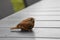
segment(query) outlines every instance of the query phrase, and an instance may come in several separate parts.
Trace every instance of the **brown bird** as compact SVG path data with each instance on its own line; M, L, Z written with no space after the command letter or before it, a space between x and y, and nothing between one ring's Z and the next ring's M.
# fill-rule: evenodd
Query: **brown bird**
M34 18L30 17L32 18L28 18L19 23L16 27L10 28L13 29L21 29L21 31L32 31L32 29L34 26L35 21Z

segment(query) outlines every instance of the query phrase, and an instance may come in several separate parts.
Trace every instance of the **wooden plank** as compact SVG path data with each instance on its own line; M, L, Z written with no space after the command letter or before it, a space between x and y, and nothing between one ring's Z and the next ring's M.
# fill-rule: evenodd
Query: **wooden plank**
M60 39L50 39L42 38L44 39L40 38L0 38L0 40L60 40Z
M30 16L35 18L35 20L46 21L44 20L49 21L60 21L60 16L38 16L40 15L35 16L37 15L33 16L35 15ZM37 13L36 12L36 14L37 14Z
M60 21L36 21L35 23L35 27L60 27Z
M10 30L10 28L0 28L0 38L51 38L56 39L60 39L60 28L35 28L34 27L33 32L20 32L20 30Z
M60 21L48 21L44 20L46 21L35 21L35 26L33 27L60 27ZM20 20L6 20L4 21L0 21L0 27L15 27L19 22L20 24Z

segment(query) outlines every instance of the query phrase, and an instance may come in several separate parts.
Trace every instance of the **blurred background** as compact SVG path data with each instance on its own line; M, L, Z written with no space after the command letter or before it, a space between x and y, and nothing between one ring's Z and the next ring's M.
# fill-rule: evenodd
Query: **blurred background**
M40 0L0 0L0 19L1 19L12 14L25 8L39 1Z

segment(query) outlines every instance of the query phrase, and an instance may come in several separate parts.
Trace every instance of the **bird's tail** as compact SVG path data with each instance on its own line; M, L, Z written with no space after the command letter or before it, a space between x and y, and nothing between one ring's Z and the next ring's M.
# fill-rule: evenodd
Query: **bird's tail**
M19 29L21 28L13 27L9 29L11 29L11 30L15 29Z

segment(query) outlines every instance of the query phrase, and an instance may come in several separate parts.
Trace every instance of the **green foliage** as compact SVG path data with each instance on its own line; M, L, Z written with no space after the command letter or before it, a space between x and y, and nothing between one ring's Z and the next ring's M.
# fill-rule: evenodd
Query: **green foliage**
M11 0L12 5L15 12L16 12L24 8L25 6L23 0Z

